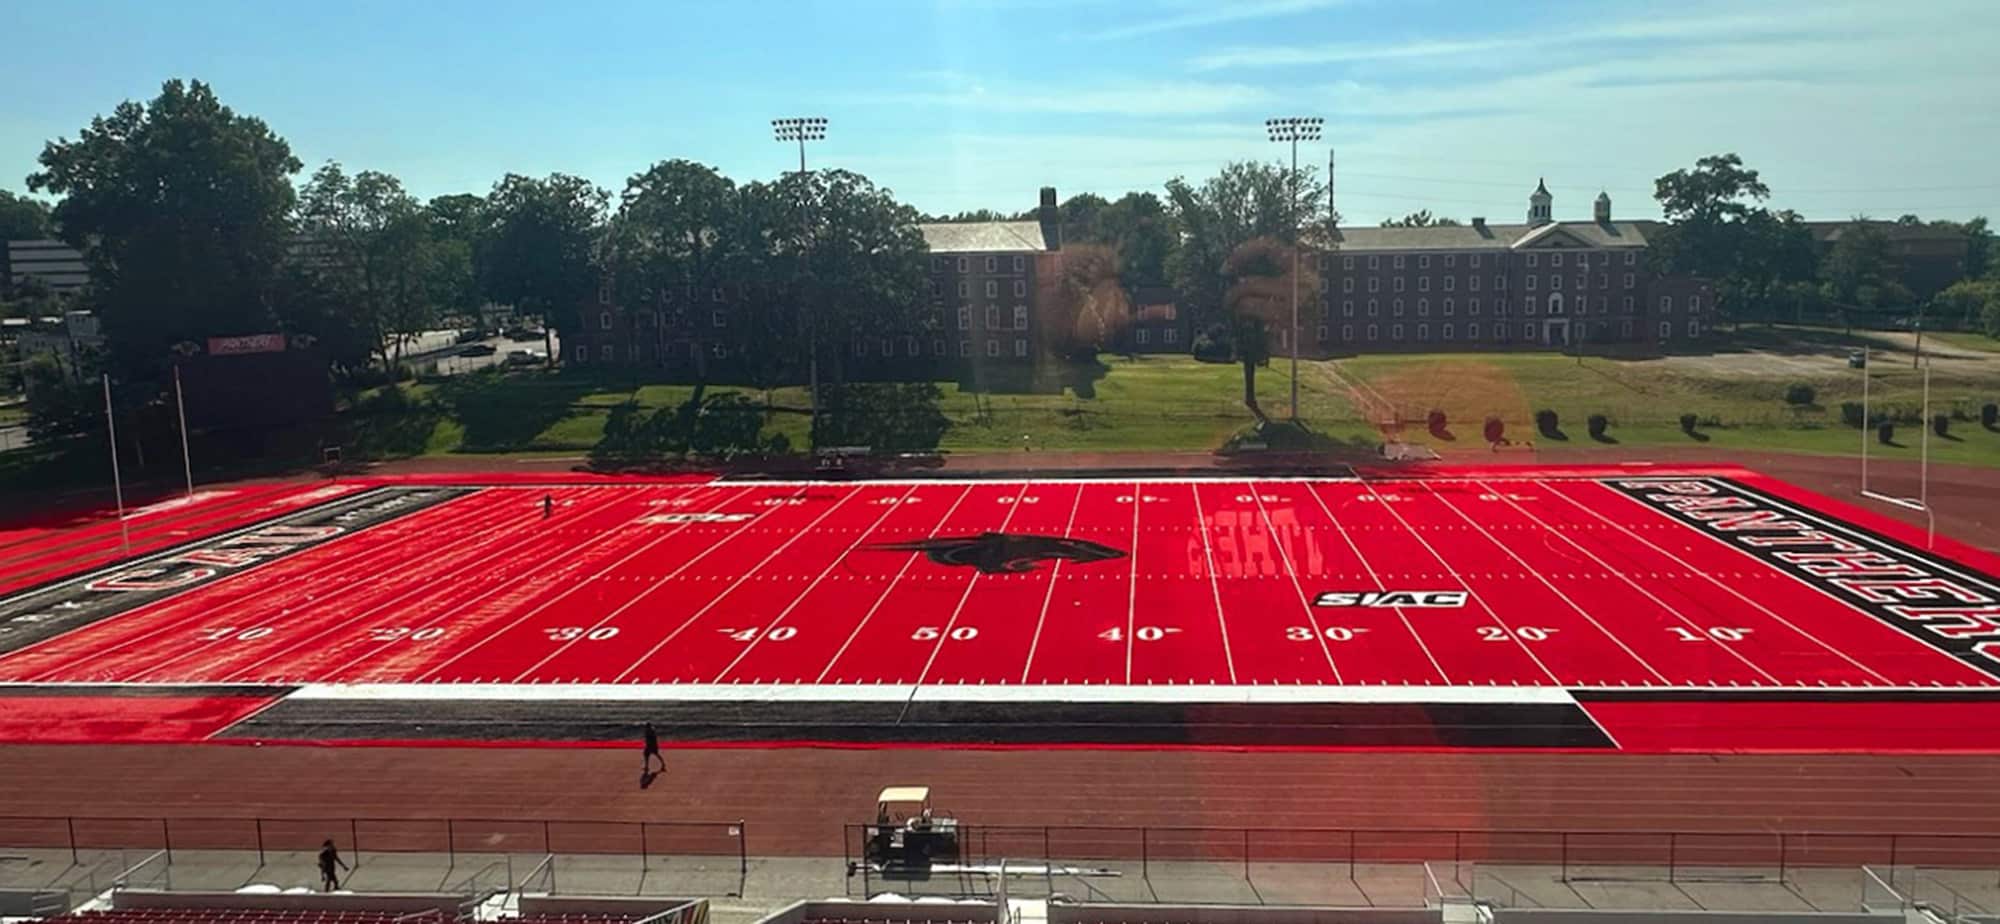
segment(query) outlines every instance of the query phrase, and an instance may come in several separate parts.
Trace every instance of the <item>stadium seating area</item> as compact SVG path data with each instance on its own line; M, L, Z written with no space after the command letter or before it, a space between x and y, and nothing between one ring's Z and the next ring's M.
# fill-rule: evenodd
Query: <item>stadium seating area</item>
M47 924L398 924L414 924L441 919L439 914L414 914L379 911L339 911L307 909L175 908L128 908L122 909L77 912L61 917L46 919Z

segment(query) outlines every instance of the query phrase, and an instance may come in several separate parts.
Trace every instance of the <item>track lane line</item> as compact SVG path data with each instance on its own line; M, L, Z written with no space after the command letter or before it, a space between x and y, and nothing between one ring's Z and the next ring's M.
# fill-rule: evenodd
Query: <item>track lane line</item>
M1322 495L1310 485L1306 485L1306 493L1313 497L1323 514L1352 551L1358 561L1369 574L1378 591L1387 591L1387 585L1381 578L1353 538L1332 512ZM1404 607L1392 607L1404 627L1443 683L1448 686L1455 684L1414 626ZM1316 616L1310 624L1317 634L1321 632L1319 625L1319 620Z
M1315 639L1337 684L1344 684L1345 680L1337 665L1325 638L1325 633L1319 629L1317 617L1313 610L1311 600L1303 589L1297 568L1293 562L1262 499L1262 491L1257 482L1250 482L1249 487L1267 534L1278 551L1286 572L1299 598L1308 626L1312 628Z

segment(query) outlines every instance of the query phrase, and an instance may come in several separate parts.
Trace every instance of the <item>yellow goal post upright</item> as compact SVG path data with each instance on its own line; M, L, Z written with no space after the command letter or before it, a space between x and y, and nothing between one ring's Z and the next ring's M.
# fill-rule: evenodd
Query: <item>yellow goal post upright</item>
M1926 546L1933 546L1935 537L1935 512L1928 502L1928 450L1932 425L1930 406L1931 378L1931 364L1928 358L1919 354L1918 360L1922 373L1922 394L1919 427L1920 451L1918 494L1914 498L1874 490L1870 485L1869 444L1875 437L1871 407L1872 350L1864 346L1861 350L1862 393L1861 416L1860 495L1865 498L1922 513L1926 516Z

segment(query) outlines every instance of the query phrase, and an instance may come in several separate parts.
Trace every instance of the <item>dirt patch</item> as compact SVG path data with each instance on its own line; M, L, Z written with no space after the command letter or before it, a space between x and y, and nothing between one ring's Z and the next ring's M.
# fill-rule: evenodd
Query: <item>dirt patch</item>
M1422 436L1427 415L1435 409L1445 412L1450 438L1438 437L1443 441L1484 446L1481 428L1486 418L1497 417L1509 425L1508 437L1517 441L1532 439L1532 433L1525 430L1532 414L1529 398L1514 376L1503 367L1475 358L1411 363L1370 379L1366 385L1395 408L1410 437Z

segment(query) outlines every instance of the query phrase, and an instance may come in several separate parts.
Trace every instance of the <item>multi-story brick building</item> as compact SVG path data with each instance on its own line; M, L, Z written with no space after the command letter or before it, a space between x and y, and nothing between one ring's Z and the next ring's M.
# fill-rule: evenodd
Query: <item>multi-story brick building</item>
M1008 377L1034 367L1044 346L1039 328L1040 308L1051 296L1047 289L1058 277L1060 238L1054 188L1043 188L1036 221L925 223L917 226L928 247L928 308L918 323L905 329L881 330L847 344L842 366L855 378L960 377ZM768 358L747 355L757 341L757 322L744 305L763 302L741 288L717 287L698 292L690 287L626 301L608 280L598 292L597 303L584 311L582 330L568 339L564 359L572 365L615 363L655 367L666 377L725 381L749 378L754 370L772 378L798 379L805 370L758 364Z
M1525 223L1500 225L1474 217L1468 225L1337 229L1319 257L1320 290L1317 307L1301 304L1302 350L1322 353L1560 346L1617 342L1681 345L1704 335L1713 313L1713 294L1707 281L1655 273L1647 259L1648 235L1661 225L1647 221L1613 221L1609 196L1598 195L1590 222L1553 220L1552 195L1538 183ZM1274 333L1280 349L1289 347L1289 330Z

